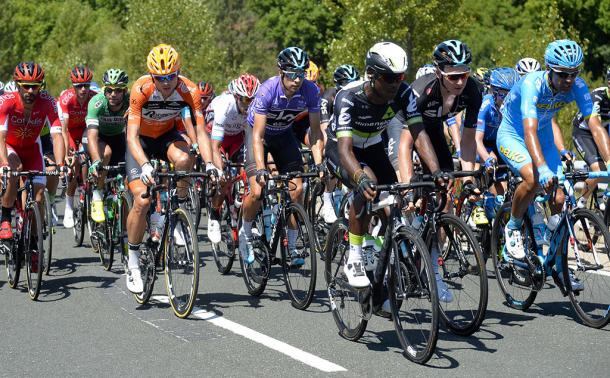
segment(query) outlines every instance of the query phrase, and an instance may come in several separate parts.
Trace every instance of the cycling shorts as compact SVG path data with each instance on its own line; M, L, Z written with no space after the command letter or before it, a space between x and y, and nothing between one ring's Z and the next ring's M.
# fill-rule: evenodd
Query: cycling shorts
M32 146L26 147L13 147L6 143L7 153L7 157L13 154L17 156L21 162L21 171L27 171L31 170L36 171L44 171L44 165L42 149L41 144L38 142ZM46 176L35 176L33 180L34 184L46 185Z
M114 136L109 136L98 134L99 141L109 146L112 152L111 158L108 165L112 166L116 166L121 162L125 162L126 152L126 134L122 133ZM88 142L87 138L83 138L83 148L88 152ZM103 155L103 151L100 147L99 153Z
M237 162L241 159L243 162L243 156L239 156L242 147L244 143L244 132L234 135L225 135L221 143L221 151L232 161Z
M270 153L280 174L297 171L303 172L303 162L300 150L300 145L295 136L291 130L286 130L288 131L278 135L265 135L263 143L264 145L264 153L265 163L267 160L267 154ZM245 127L245 143L246 147L245 156L245 165L247 177L252 177L256 175L256 164L252 147L253 143L253 131L252 127Z
M172 129L164 134L163 134L156 138L148 137L140 135L140 143L144 152L149 159L156 159L168 161L167 151L171 144L175 142L182 142L187 143L176 129ZM126 168L128 175L128 182L140 179L141 172L141 168L129 150L128 148L125 156Z
M605 165L604 160L600 155L599 151L595 142L592 134L590 130L584 130L574 126L572 133L574 144L576 148L589 167L590 166L595 163L599 163L603 168Z
M39 137L41 141L43 154L45 156L54 155L54 151L53 146L51 134L47 134Z
M74 151L78 151L78 145L82 143L81 139L83 138L83 135L86 129L86 128L82 127L84 128L74 129L68 129L69 148Z
M439 163L439 169L445 172L454 172L454 164L452 154L446 141L443 127L441 126L435 125L424 128L428 135ZM424 173L432 173L421 158L422 154L416 150L420 159Z

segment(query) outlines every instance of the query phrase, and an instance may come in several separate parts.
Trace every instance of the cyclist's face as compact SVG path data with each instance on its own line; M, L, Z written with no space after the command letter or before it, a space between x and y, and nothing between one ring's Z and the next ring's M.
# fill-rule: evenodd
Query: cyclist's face
M395 97L397 93L401 83L404 79L404 73L398 74L380 74L376 76L375 83L375 89L379 95L381 95L386 101L390 101Z
M78 100L85 100L89 92L90 87L90 83L80 83L76 84L73 84L74 89Z
M509 92L509 91L503 89L499 89L493 88L492 91L495 101L497 107L500 107L503 103L505 99Z
M41 89L41 83L18 83L18 91L22 100L25 104L29 105L33 104Z
M562 71L564 70L551 70L550 73L551 78L551 82L554 88L555 88L561 92L570 92L578 75L580 71L578 70Z
M156 77L155 75L152 75L154 84L156 88L162 95L165 98L169 97L174 90L176 89L178 81L178 73Z
M107 87L104 89L104 93L105 97L108 99L110 105L114 107L115 106L117 106L122 103L125 93L125 88L115 87L117 88L111 87Z
M444 86L448 91L452 95L460 95L466 86L470 72L468 67L460 66L455 67L447 66L442 70L438 70L440 78L443 82Z
M283 85L289 93L287 94L293 94L300 89L302 85L304 80L305 72L303 71L296 72L288 71L284 71L281 75Z

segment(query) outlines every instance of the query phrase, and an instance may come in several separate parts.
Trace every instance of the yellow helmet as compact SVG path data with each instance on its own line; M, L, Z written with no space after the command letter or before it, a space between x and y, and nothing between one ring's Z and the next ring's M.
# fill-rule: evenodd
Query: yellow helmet
M306 70L306 79L310 81L316 82L319 76L319 69L317 65L312 61L310 59L309 66Z
M166 44L159 44L151 50L147 58L147 66L151 74L156 75L165 75L173 73L179 70L181 66L181 63L179 55L175 49L171 46Z

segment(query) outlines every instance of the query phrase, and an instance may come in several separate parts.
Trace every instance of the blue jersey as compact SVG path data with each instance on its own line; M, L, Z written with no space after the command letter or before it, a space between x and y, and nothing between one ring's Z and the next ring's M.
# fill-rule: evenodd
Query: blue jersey
M312 82L304 79L301 87L289 100L284 94L280 76L276 76L267 80L261 85L253 102L249 107L247 121L251 128L254 124L254 114L266 115L266 124L265 135L279 135L289 130L298 114L306 110L310 113L319 113L320 107L319 88Z
M528 74L514 85L506 99L502 111L503 119L501 127L513 128L518 135L523 136L523 120L530 118L538 119L538 130L551 126L552 117L562 108L575 101L584 117L589 117L592 112L592 102L587 85L582 78L577 77L570 92L565 93L559 92L554 94L550 86L548 74L546 71L536 71Z
M484 133L483 141L487 142L495 142L498 129L502 120L502 114L496 107L494 96L492 94L488 94L483 97L482 103L477 120L477 131Z

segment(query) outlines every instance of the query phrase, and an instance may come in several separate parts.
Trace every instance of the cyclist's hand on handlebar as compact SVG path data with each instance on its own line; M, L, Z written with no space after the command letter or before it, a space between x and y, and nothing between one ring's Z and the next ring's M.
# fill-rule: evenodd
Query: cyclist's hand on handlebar
M11 169L9 165L7 164L5 165L0 166L0 177L7 176L9 176Z
M101 161L98 159L91 163L91 164L88 169L88 173L95 178L99 177L99 173L98 170L101 164Z
M223 172L212 163L211 162L207 162L209 163L206 163L206 173L211 176L213 176L217 178L221 178L223 176Z
M267 180L269 176L269 172L265 169L260 169L256 171L256 177L255 175L256 181L257 183L262 186L265 186Z
M434 182L440 187L449 189L452 185L451 181L452 181L450 176L447 173L440 170L437 170L431 174L432 177Z
M357 188L357 192L361 194L367 201L371 201L375 198L376 194L376 184L364 173L358 178Z
M145 162L141 167L141 171L140 178L143 183L148 186L151 186L155 184L154 173L155 169L154 168L151 164L150 162Z
M485 161L484 165L487 172L494 170L497 166L497 161L494 156L489 156Z
M549 168L546 164L538 167L538 181L541 186L547 194L553 191L556 180L554 181L555 175Z
M564 149L560 151L560 153L562 160L571 161L572 161L575 159L575 155L573 151L565 149Z

